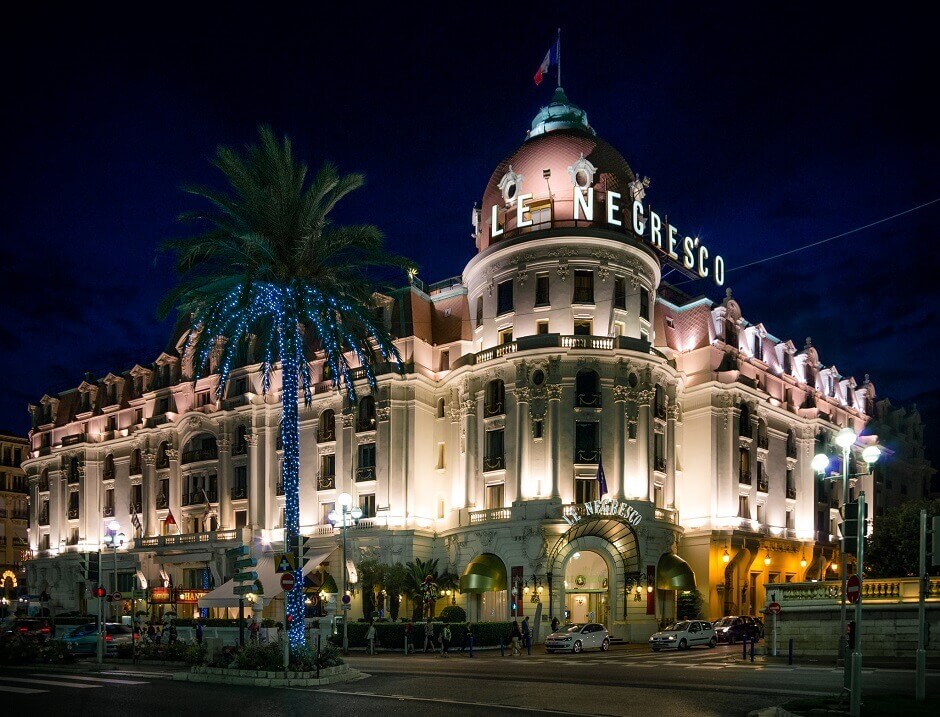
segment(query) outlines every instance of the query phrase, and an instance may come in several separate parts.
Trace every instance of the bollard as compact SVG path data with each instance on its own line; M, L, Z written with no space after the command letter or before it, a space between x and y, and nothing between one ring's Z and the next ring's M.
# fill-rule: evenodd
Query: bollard
M469 636L469 657L472 658L473 656L473 645L474 639L472 633Z
M793 665L793 646L794 642L793 638L789 638L788 643L788 665Z
M500 637L499 647L500 651L501 657L505 657L505 647L503 637Z
M747 657L747 641L748 643L747 637L744 637L742 641L742 660L746 661Z
M751 640L750 645L750 662L752 663L754 662L755 652L755 646L756 640Z

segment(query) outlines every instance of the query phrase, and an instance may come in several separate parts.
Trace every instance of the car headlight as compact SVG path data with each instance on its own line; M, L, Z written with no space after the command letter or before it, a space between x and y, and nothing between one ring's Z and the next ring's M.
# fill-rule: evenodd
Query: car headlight
M672 641L676 640L676 636L674 635L669 635L667 639L671 641Z

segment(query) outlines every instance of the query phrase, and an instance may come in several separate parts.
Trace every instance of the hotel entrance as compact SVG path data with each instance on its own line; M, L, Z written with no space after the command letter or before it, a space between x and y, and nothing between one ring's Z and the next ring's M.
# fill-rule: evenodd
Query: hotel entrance
M564 583L565 589L565 621L573 623L590 622L599 622L606 625L609 623L610 589L610 575L607 563L600 554L592 550L576 551L569 556L566 566Z

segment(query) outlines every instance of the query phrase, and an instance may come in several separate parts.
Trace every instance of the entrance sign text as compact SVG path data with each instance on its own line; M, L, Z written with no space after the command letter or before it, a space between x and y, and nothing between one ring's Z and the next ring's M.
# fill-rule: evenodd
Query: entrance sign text
M636 526L642 521L642 515L626 502L608 499L592 501L575 506L574 510L569 514L563 514L563 518L569 525L573 525L587 518L598 516L621 517L630 525Z

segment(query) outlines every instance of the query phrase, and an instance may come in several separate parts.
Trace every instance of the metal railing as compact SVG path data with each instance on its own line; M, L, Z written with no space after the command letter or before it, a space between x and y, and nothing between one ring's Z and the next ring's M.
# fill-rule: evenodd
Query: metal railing
M218 458L218 450L216 446L209 448L197 449L184 452L182 455L182 463L186 464L199 461L214 460Z
M335 475L319 475L317 481L317 486L318 490L331 490L335 489Z
M115 513L114 506L103 506L102 513L103 517L113 517Z
M156 507L159 509L164 509L168 508L168 495L164 494L158 494L156 502Z
M768 480L766 478L762 479L758 479L757 486L757 491L767 493L769 488Z
M469 512L469 520L471 524L474 524L493 521L502 521L511 519L511 508L496 508L492 509L488 509Z
M600 450L595 448L576 448L575 453L575 458L574 462L578 464L596 464L599 462L601 454Z
M795 487L791 486L787 486L786 491L786 498L791 499L796 499L796 491Z
M184 545L206 543L240 541L244 541L243 528L220 530L211 532L158 536L153 536L134 539L134 549L177 546Z
M356 469L355 480L358 482L375 480L376 478L375 466L363 466Z
M247 498L247 486L233 486L230 490L230 495L233 500L242 499Z
M505 456L500 456L484 457L483 462L483 470L488 471L501 470L505 469Z

